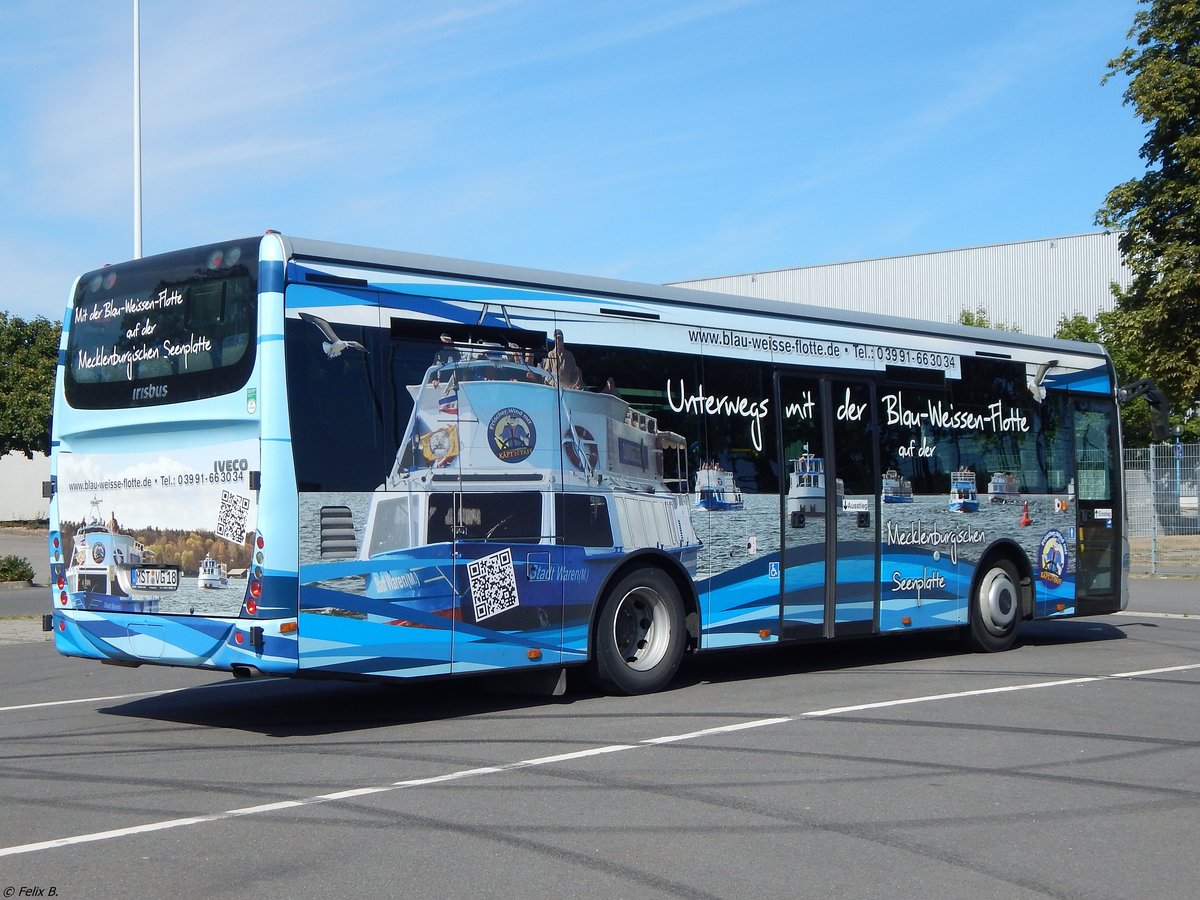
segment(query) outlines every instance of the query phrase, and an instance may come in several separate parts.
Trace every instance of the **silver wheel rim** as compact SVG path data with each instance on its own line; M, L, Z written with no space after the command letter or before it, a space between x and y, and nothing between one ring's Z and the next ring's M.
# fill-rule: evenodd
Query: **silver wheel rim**
M612 625L613 645L624 662L630 669L637 671L647 671L659 664L666 656L671 638L671 625L667 604L655 590L647 587L637 587L625 594L617 606Z
M987 573L980 587L979 611L982 623L988 632L998 637L1004 636L1011 627L1016 618L1019 605L1017 587L1004 569L996 567Z

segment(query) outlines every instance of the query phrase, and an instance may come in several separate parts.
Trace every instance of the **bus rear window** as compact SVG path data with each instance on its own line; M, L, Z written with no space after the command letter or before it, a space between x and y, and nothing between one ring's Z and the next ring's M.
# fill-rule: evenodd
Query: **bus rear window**
M164 254L101 269L81 277L66 323L68 338L64 385L67 402L74 408L111 409L197 400L235 391L245 384L253 367L256 336L257 238Z

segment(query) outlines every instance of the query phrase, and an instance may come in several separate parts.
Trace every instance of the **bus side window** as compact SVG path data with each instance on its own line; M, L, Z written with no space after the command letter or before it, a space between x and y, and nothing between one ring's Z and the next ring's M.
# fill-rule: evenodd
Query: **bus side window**
M555 496L556 533L559 543L567 545L608 548L614 544L606 497L583 494L560 493Z

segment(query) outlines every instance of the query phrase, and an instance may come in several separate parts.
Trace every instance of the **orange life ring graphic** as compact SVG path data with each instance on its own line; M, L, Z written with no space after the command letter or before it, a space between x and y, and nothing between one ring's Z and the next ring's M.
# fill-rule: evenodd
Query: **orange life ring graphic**
M585 471L584 458L587 462L587 469L595 469L599 460L599 449L598 444L591 433L585 428L581 426L574 426L564 433L562 445L565 454L573 467L580 471Z

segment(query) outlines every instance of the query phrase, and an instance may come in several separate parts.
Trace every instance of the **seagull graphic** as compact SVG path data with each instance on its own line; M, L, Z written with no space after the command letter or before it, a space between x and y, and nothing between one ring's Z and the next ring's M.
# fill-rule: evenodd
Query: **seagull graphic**
M322 349L330 360L339 356L345 349L355 349L367 354L366 348L360 343L356 341L346 341L339 338L332 328L329 322L319 317L301 311L298 316L303 320L309 322L318 328L326 339L322 344Z
M1049 370L1057 366L1057 359L1052 359L1045 363L1041 364L1033 376L1027 376L1027 386L1029 390L1036 402L1041 403L1045 398L1047 393L1046 389L1043 385L1044 380Z

